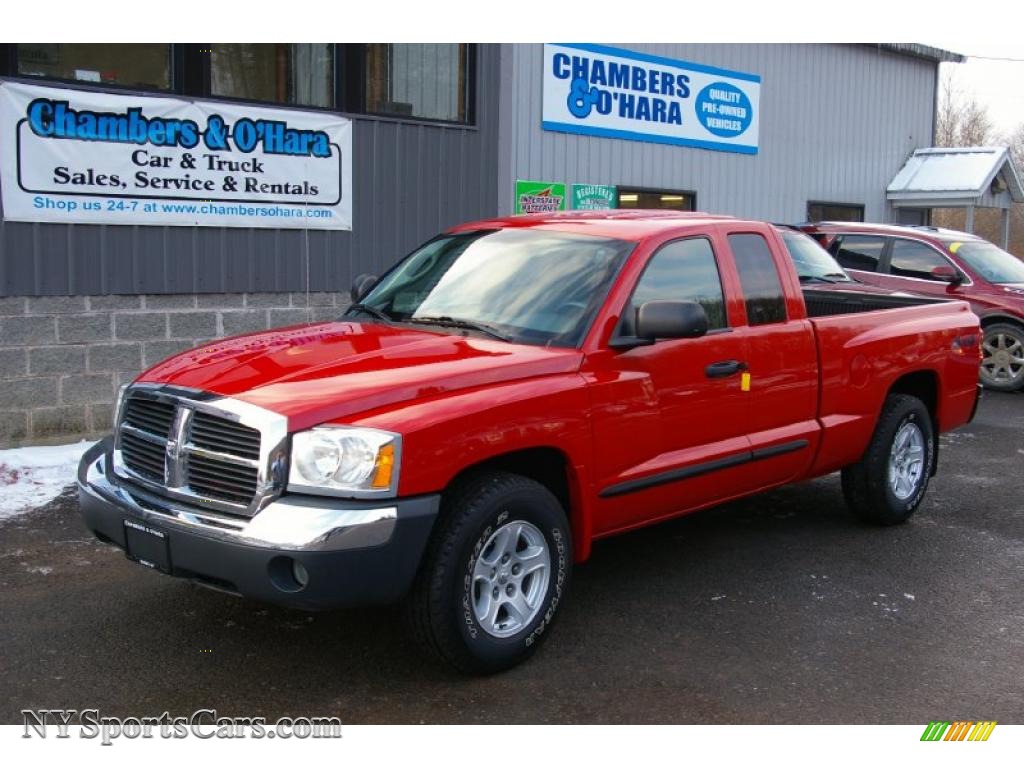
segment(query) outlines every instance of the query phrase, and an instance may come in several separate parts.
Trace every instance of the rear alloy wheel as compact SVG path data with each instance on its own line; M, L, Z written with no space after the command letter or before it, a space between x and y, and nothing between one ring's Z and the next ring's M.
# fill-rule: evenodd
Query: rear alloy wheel
M907 521L923 500L935 460L935 438L931 415L923 402L914 396L895 394L887 398L867 450L858 462L842 469L842 488L848 506L861 520L880 525L893 525Z
M1024 387L1024 327L1006 323L995 323L984 329L983 358L981 363L980 376L982 383L988 388L999 391L1015 391Z

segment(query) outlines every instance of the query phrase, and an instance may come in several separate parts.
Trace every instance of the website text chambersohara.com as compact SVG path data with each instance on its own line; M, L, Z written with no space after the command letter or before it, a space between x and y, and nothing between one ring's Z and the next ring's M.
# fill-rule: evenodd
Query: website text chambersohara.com
M38 194L33 200L33 206L38 209L51 209L69 212L103 210L109 212L135 212L175 214L191 214L203 216L233 216L256 217L297 218L331 218L334 212L323 208L289 207L274 205L250 205L238 203L224 204L210 202L194 203L168 203L142 202L135 200L115 200L109 199L81 202L70 200L56 199Z

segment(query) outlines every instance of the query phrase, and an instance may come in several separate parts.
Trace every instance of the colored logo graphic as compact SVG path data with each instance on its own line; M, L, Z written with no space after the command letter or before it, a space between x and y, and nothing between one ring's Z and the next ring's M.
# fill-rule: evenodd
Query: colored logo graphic
M515 211L517 214L528 213L544 213L565 210L566 192L566 185L561 183L530 181L517 181L516 186Z
M953 721L932 721L927 726L920 740L925 741L987 741L996 726L996 721Z
M753 112L750 100L742 90L726 82L715 82L702 89L698 94L695 106L698 118L707 130L716 136L730 138L738 136L747 130L751 124Z

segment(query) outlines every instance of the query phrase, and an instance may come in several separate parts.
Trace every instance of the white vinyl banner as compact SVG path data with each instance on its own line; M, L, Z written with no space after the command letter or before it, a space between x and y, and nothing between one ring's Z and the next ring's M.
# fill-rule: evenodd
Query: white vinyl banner
M3 81L0 85L0 185L5 220L39 222L332 229L352 230L352 121L335 114L222 103L55 88Z

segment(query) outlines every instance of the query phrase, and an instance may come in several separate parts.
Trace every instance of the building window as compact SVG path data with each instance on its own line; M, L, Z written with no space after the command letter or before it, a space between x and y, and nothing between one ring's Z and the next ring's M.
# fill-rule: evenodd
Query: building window
M727 237L733 254L745 300L748 325L755 326L786 321L787 317L784 295L777 267L768 244L762 236L757 234L734 234Z
M829 221L856 222L863 222L865 212L864 205L820 202L809 202L807 209L807 219L812 222Z
M171 46L164 44L100 44L30 43L16 45L16 74L20 76L45 78L117 85L150 90L169 90L171 86Z
M687 211L695 210L696 193L690 192L623 187L619 186L618 191L619 208L644 209L665 209Z
M453 122L467 122L469 102L469 46L465 44L367 44L365 55L365 112Z
M210 91L212 95L276 103L323 107L334 107L334 46L330 44L213 44L210 50Z
M109 84L142 91L171 92L192 98L221 97L264 103L327 109L356 115L368 114L460 124L473 124L476 44L289 44L281 43L259 44L12 44L0 43L0 75Z

